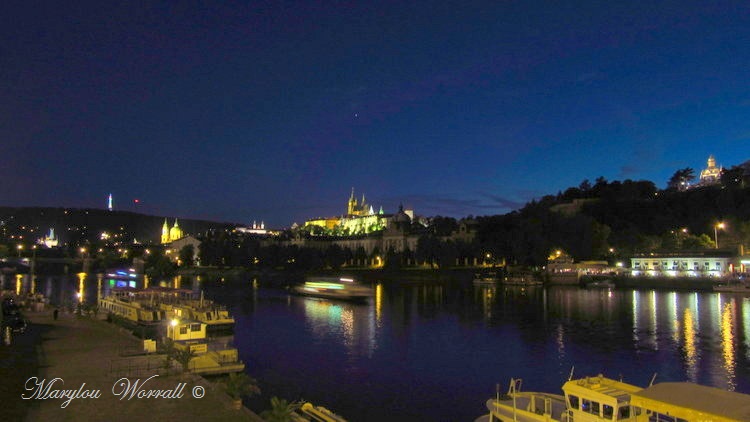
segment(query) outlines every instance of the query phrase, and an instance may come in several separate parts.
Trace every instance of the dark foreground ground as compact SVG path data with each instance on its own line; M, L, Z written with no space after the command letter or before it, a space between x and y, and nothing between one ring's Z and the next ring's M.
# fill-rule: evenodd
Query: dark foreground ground
M219 387L203 378L191 374L161 375L145 381L160 370L154 369L134 372L122 363L122 353L139 349L143 345L135 337L111 324L97 319L77 317L67 313L61 313L58 320L53 320L51 309L40 312L27 312L25 316L32 321L26 333L14 336L10 345L0 344L0 399L4 406L2 420L56 421L183 420L210 421L255 421L260 420L254 413L245 408L238 410L233 409L231 400ZM173 390L184 382L181 398L122 398L114 394L123 390L123 376L133 385L139 379L143 390ZM55 391L78 390L81 395L99 393L99 398L75 398L65 406L66 398L54 398ZM35 392L36 381L49 383L56 378L60 379L53 384L47 399L41 399Z

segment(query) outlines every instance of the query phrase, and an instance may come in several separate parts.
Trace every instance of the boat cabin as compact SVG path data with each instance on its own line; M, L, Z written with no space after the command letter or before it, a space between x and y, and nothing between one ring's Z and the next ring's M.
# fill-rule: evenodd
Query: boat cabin
M206 353L208 349L206 341L206 324L197 321L185 320L182 321L175 319L167 326L167 337L175 342L175 346L181 348L188 348L196 353Z
M700 421L726 422L733 421L750 421L750 395L732 392L687 382L666 382L653 385L631 395L631 404L639 414L637 422L644 421L675 422Z
M640 387L614 380L599 375L595 377L589 377L568 381L563 386L569 416L568 420L581 421L637 421L630 402L631 395L642 390Z

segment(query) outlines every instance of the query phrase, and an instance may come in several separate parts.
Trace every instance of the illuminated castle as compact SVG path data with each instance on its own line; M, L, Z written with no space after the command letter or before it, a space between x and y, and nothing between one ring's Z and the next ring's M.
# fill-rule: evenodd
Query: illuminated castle
M361 203L358 203L354 195L354 188L352 188L352 192L348 202L347 215L350 216L360 216L373 215L374 213L372 206L369 206L369 210L366 203L364 194L362 195L362 199Z
M376 213L371 205L367 204L363 194L361 202L358 202L354 195L354 188L352 192L347 204L347 211L345 215L341 217L322 218L309 220L305 222L305 226L311 228L317 226L329 231L336 235L357 235L370 233L384 230L387 226L389 216L384 214L382 208Z
M701 171L700 175L700 179L699 183L702 185L706 185L715 184L720 182L721 176L723 169L721 166L717 167L715 159L713 155L710 155L707 161L707 168Z
M173 227L169 228L168 223L166 217L162 228L161 241L162 244L167 244L184 237L183 230L179 227L177 219L176 218Z

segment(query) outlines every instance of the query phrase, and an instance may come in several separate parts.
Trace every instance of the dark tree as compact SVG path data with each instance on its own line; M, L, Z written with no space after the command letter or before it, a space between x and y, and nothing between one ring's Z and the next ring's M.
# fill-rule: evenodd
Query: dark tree
M693 169L689 167L683 169L677 170L674 174L669 180L667 185L668 189L674 190L683 191L687 189L691 181L695 179L695 175Z
M190 267L194 266L194 247L191 243L181 248L179 252L179 259L183 266Z

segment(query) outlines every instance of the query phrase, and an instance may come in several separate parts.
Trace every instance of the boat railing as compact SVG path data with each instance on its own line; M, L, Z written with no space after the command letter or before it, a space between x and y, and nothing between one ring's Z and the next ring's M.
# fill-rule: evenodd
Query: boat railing
M509 387L507 395L512 397L513 395L514 394L521 391L523 380L519 378L520 379L511 378Z

